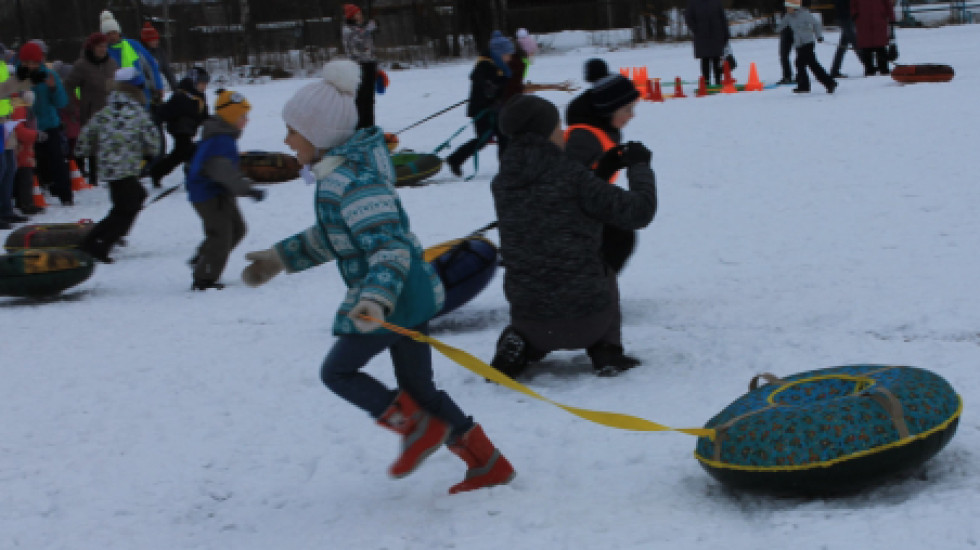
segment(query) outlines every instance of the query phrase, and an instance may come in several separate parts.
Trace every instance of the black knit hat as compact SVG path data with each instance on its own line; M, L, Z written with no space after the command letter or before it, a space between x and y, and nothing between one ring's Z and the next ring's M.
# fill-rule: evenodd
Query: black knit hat
M507 136L512 138L522 134L533 133L547 138L551 136L559 124L559 113L557 109L551 102L533 95L516 95L506 103L500 113L499 124L500 130Z
M610 74L609 71L608 66L604 60L597 58L593 58L588 60L587 60L584 66L584 78L586 82L594 83Z
M634 85L625 77L617 74L604 77L595 83L589 93L593 106L599 114L610 115L618 109L638 99L639 94Z
M208 84L210 81L210 75L203 67L195 66L190 68L183 77L191 80L192 84L196 85L200 83Z

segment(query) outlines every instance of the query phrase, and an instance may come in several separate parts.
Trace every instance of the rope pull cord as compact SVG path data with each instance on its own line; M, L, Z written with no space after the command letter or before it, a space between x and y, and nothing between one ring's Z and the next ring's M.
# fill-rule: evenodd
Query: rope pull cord
M637 431L673 431L699 437L707 437L714 441L715 430L706 428L673 428L641 418L626 414L585 409L562 404L547 398L513 379L468 353L448 345L421 333L366 316L361 316L366 320L376 322L388 330L409 337L418 342L428 344L448 358L478 375L514 391L555 406L583 419L605 426L619 429Z

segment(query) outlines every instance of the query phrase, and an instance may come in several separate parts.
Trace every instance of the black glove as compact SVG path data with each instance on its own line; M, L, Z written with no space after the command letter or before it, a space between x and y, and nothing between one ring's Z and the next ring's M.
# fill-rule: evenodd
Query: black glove
M605 180L609 180L616 172L625 167L623 163L622 155L623 147L621 144L613 147L606 151L598 161L593 171L596 176Z
M46 81L47 76L46 72L40 69L32 71L29 75L30 79L34 84L40 84Z
M30 75L30 69L24 65L19 65L16 70L16 78L22 81L27 79Z
M649 165L652 157L652 152L640 142L630 141L623 146L622 157L623 166L631 166L637 164L645 164Z
M246 194L246 196L250 197L256 202L260 202L264 199L266 195L266 191L258 188L251 188Z

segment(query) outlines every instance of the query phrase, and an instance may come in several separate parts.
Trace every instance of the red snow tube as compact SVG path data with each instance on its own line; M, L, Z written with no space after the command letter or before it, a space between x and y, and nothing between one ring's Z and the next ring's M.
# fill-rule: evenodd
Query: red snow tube
M897 65L892 69L891 74L892 78L901 83L947 82L953 79L954 72L951 66L939 64L918 64L916 65Z

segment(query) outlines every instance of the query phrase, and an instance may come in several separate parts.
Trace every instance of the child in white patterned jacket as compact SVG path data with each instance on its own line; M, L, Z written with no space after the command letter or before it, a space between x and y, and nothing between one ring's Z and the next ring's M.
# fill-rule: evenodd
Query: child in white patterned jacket
M116 70L114 86L107 99L107 105L92 117L81 131L76 148L76 154L83 158L98 152L98 164L101 175L109 184L112 207L109 212L86 236L79 248L101 262L108 263L114 262L108 255L114 245L128 233L142 207L147 194L138 178L146 159L155 157L161 149L161 139L143 103L144 76L130 67Z

